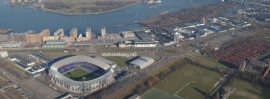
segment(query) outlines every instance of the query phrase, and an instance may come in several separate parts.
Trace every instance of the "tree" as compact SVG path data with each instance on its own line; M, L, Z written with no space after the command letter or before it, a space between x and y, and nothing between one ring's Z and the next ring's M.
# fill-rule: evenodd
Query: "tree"
M147 86L151 88L153 85L151 80L148 80Z
M217 92L215 98L213 99L220 99L219 92Z

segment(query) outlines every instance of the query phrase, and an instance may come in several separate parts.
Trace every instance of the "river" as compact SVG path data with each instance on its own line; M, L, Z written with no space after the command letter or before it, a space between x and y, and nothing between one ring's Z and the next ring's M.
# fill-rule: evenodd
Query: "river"
M108 28L105 30L109 33L117 33L120 31L124 31L133 28L143 27L138 24L134 24L134 20L139 20L143 18L147 18L151 16L159 14L165 11L173 12L179 10L183 8L187 8L191 7L195 5L202 5L214 2L218 2L221 0L162 0L162 3L153 5L138 4L119 10L111 12L101 14L93 15L63 15L50 12L44 11L37 9L29 9L28 6L17 6L13 7L6 3L5 4L6 0L0 0L0 28L10 28L14 29L14 32L24 32L28 30L33 30L39 32L44 29L50 29L51 33L55 31L60 28L64 28L65 32L67 35L72 28L77 28L79 33L83 33L87 27L90 27L94 33L99 33L102 26L107 27L124 24L132 24L130 25L113 28ZM150 6L156 6L156 9L149 9ZM136 14L140 14L137 17Z

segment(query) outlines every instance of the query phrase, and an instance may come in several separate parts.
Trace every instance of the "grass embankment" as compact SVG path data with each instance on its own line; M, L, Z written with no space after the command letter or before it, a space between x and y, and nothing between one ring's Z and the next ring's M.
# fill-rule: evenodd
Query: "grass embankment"
M201 68L196 66L190 65L186 65L176 72L171 74L167 78L156 85L155 88L157 88L161 90L177 97L179 97L191 99L199 99L203 97L206 93L212 89L214 85L221 77L221 75L215 72ZM146 99L155 99L154 97L150 98L148 94L157 94L159 93L151 92L152 91L153 90L149 90L150 92L147 92L141 96Z
M173 54L178 52L177 51L176 49L175 49L166 49L165 52Z
M159 73L162 71L168 71L171 65L172 67L173 64L177 64L181 62L183 58L181 57L177 58L176 58L166 63L165 66L163 66L152 72L147 75L149 75L153 77L154 77Z
M194 54L192 55L196 57L204 60L218 65L223 66L226 68L229 68L227 66L222 64L223 63L220 63L216 60L209 57L201 54L199 52L198 54Z
M249 99L270 99L270 94L268 93L270 90L270 89L264 88L260 86L250 83L249 82L238 79L237 79L229 86L237 88L236 89L236 90L232 95L232 96L230 95L228 99L235 99L239 98L243 99L244 98L240 98L243 97ZM238 98L235 98L236 97Z
M116 66L123 67L127 66L127 63L126 63L129 59L125 57L117 56L107 56L109 57L104 57L107 59L116 63L118 65Z

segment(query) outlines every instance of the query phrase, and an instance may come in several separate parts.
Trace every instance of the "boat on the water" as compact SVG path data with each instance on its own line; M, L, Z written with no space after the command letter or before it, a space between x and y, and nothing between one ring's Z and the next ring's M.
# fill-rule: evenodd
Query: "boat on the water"
M156 6L150 6L149 9L153 9L157 7Z
M164 11L164 12L159 13L161 14L165 14L170 12L168 11Z

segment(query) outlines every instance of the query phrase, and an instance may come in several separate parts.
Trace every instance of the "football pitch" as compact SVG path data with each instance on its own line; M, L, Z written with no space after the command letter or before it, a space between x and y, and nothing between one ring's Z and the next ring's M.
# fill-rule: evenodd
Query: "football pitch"
M142 99L181 99L176 96L170 94L164 91L154 87L154 88L151 89L142 95Z
M165 79L156 85L155 87L158 89L168 93L171 95L178 97L192 99L201 99L204 95L205 97L206 92L210 91L214 86L214 84L223 76L215 72L205 69L195 66L190 65L186 65L176 72L175 72L170 75ZM144 94L145 97L149 95L146 94L157 93L156 91L150 92L153 90L149 90L151 91ZM145 99L158 99L156 98L142 98Z
M91 80L98 77L100 75L97 75L93 73L91 73L91 72L81 68L77 68L73 70L64 74L64 76L65 76L76 81L82 81L82 77L86 77L86 81L89 80Z

